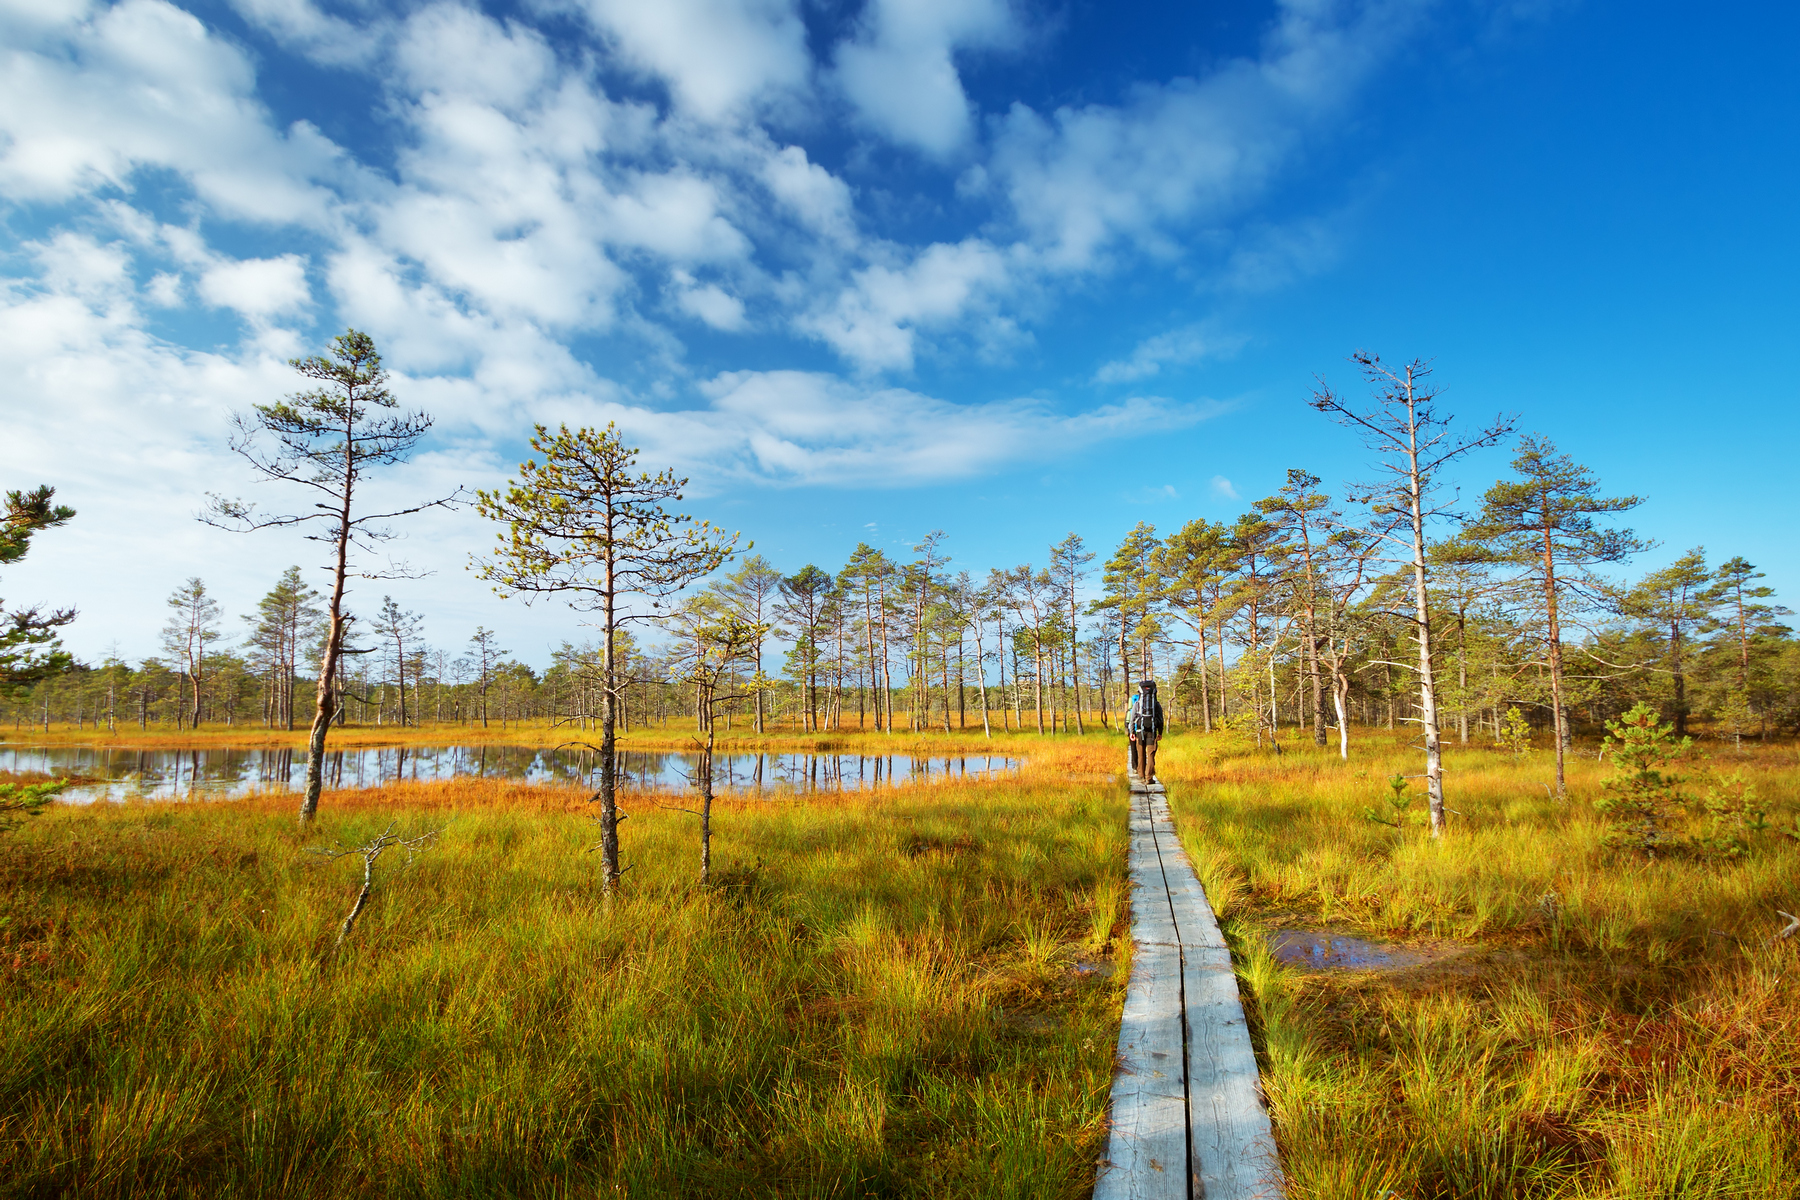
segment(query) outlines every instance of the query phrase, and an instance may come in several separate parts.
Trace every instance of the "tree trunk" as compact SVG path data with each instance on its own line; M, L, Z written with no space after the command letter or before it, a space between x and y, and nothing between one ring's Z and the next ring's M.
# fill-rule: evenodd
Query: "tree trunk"
M354 476L352 459L347 454L333 569L333 588L328 610L328 631L316 689L314 719L309 733L307 769L299 820L303 828L315 817L322 788L324 753L327 735L333 720L338 714L336 676L339 669L344 633L343 604L347 575L347 558L350 541L351 509ZM353 429L346 426L346 445Z
M1563 677L1559 619L1550 514L1546 508L1544 515L1544 582L1547 611L1548 654L1550 667L1555 748L1555 790L1558 797L1567 797L1565 766L1568 724L1563 697Z
M611 897L618 887L620 875L619 819L616 788L616 690L615 667L616 641L616 585L613 555L615 520L610 497L607 503L605 585L603 596L603 632L601 762L602 887L604 896Z
M1446 822L1442 772L1442 759L1435 684L1431 623L1428 601L1423 499L1416 428L1410 432L1409 491L1413 537L1412 569L1415 607L1414 622L1419 654L1419 676L1420 720L1425 741L1427 786L1432 837L1441 837ZM1411 399L1409 394L1409 421L1411 417Z
M710 882L710 822L713 799L712 773L714 750L714 736L709 721L709 726L699 768L699 780L701 792L701 863L700 882L704 886Z
M981 705L981 713L984 735L991 742L992 736L988 704L988 691L985 679L985 656L979 612L978 611L974 623L977 646L977 663Z
M1675 733L1678 738L1686 736L1688 727L1688 710L1682 649L1682 638L1679 620L1672 619L1670 626L1673 689L1674 693L1674 721Z
M1227 699L1224 620L1222 615L1216 624L1218 660L1220 667L1220 694L1219 719L1222 724L1227 718L1228 712Z
M1076 720L1076 729L1078 736L1085 735L1085 729L1082 715L1079 668L1078 610L1073 578L1071 576L1070 601L1071 624L1070 657L1070 674L1073 690L1074 713Z
M1128 698L1132 693L1131 685L1132 679L1132 666L1129 653L1128 634L1128 620L1124 602L1121 600L1119 610L1119 647L1121 667L1124 674L1124 693Z

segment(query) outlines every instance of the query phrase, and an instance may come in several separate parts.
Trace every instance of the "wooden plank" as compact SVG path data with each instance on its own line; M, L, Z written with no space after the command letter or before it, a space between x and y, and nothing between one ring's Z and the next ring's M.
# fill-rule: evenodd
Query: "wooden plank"
M1148 943L1135 946L1122 1019L1118 1052L1119 1068L1112 1092L1112 1122L1106 1161L1096 1181L1095 1200L1188 1200L1189 1131L1183 1038L1182 965L1179 946Z
M1280 1200L1283 1188L1274 1139L1261 1094L1259 1075L1228 950L1184 949L1186 998L1188 1083L1194 1166L1207 1200Z
M1129 821L1134 963L1122 1020L1108 1154L1097 1179L1097 1200L1252 1200L1281 1200L1284 1187L1231 959L1214 914L1175 830L1164 787L1133 778Z
M1276 1200L1283 1192L1274 1139L1260 1091L1260 1079L1230 955L1211 906L1170 823L1162 848L1162 863L1183 956L1188 1091L1194 1165L1205 1200Z
M1170 904L1159 852L1154 837L1148 831L1133 836L1128 856L1132 889L1132 937L1134 942L1179 945L1179 935Z
M1183 849L1172 833L1165 841L1174 845L1162 844L1160 856L1173 917L1183 946L1223 948L1227 945L1202 887Z

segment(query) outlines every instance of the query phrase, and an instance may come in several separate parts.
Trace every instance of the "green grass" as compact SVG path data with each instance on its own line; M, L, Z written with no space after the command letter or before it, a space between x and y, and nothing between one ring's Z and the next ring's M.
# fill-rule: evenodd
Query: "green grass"
M1109 954L1123 928L1123 789L1028 780L1002 788L944 785L832 800L721 804L714 843L721 885L699 888L693 818L637 801L628 806L625 894L608 905L594 891L593 828L571 793L470 781L327 795L315 835L296 838L287 799L218 804L57 807L0 845L0 1187L4 1196L689 1195L748 1196L1083 1196L1102 1150L1122 979L1074 974L1073 957ZM360 880L360 862L319 860L307 847L366 839L392 823L403 833L443 826L440 841L411 864L384 857L372 901L340 956L330 946Z
M1438 844L1416 826L1397 831L1363 819L1365 808L1385 812L1386 776L1419 769L1417 752L1369 731L1346 765L1309 747L1267 757L1220 738L1184 737L1167 743L1161 762L1182 836L1237 948L1292 1200L1560 1197L1800 1197L1800 939L1769 940L1785 923L1773 910L1800 911L1800 844L1771 830L1736 862L1670 854L1651 860L1605 847L1605 818L1591 807L1604 773L1591 748L1571 766L1571 800L1547 796L1548 754L1519 759L1482 748L1450 752L1447 802L1462 813ZM1286 923L1438 944L1448 955L1426 966L1391 972L1307 973L1270 958L1264 931ZM1785 829L1800 801L1800 776L1792 746L1684 764L1697 783L1710 772L1744 770Z

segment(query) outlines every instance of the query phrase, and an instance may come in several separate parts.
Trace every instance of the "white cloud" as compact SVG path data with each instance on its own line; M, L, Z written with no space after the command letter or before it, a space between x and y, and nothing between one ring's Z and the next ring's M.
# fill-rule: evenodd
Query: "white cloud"
M555 76L556 60L541 33L513 22L504 27L483 15L456 4L436 4L417 12L407 21L395 49L395 64L414 93L445 92L470 102L511 110L521 107Z
M293 253L276 258L222 262L210 268L200 277L197 289L201 297L214 306L233 308L250 320L261 320L278 315L299 312L311 303L311 294L307 283L305 260Z
M1140 397L1071 414L1038 399L956 403L881 380L949 347L993 359L1031 341L1031 320L1082 272L1104 272L1132 254L1186 255L1192 230L1224 222L1282 166L1389 42L1411 5L1402 0L1343 10L1291 0L1262 54L1201 80L1142 85L1126 102L1037 113L1018 106L978 136L957 56L1017 44L1020 28L1003 0L874 0L858 33L823 65L810 61L796 0L541 0L535 11L582 2L608 45L555 44L526 17L502 23L472 5L427 2L388 16L357 0L229 0L288 51L368 72L384 96L361 161L304 122L279 125L262 100L252 53L166 0L0 0L0 196L49 214L50 231L15 255L0 282L0 347L20 393L59 397L19 418L0 454L9 473L63 487L83 518L28 563L35 598L99 568L162 591L200 564L249 588L298 550L204 533L184 520L203 482L238 478L223 445L228 411L294 389L283 362L349 322L376 334L404 399L433 411L446 440L429 459L428 479L494 483L504 445L534 418L594 424L612 417L646 448L646 463L681 465L699 480L892 487L967 477L1205 418L1211 406ZM837 174L796 140L850 116L880 138L971 165L963 191L925 221L889 220L906 197L861 178L856 153ZM681 340L698 323L724 332L784 330L835 352L859 377L816 371L724 371L694 391ZM1304 222L1240 237L1222 278L1230 287L1272 286L1330 249ZM1229 347L1196 327L1157 334L1096 374L1101 383L1137 382ZM249 323L235 346L202 353L151 336L188 304L230 307ZM139 596L95 583L92 617L147 649ZM620 59L669 83L672 109L606 94ZM633 392L583 359L585 336L602 333L634 355ZM65 454L71 428L84 431L81 455ZM772 355L816 353L771 340Z
M275 132L254 93L255 73L244 53L208 32L197 18L161 0L125 0L88 21L46 30L32 47L15 43L0 54L0 185L11 198L57 202L104 185L129 189L139 167L166 167L187 177L205 201L232 216L316 226L323 222L334 196L315 181L343 175L338 149L308 124L297 123L285 133Z
M630 61L663 79L680 108L707 121L722 121L737 114L759 98L773 92L803 89L810 74L804 27L790 0L586 0L581 5L597 27L609 34Z
M1241 498L1232 483L1229 479L1221 475L1214 475L1209 482L1209 490L1216 500L1234 501Z
M1017 35L1013 15L1004 0L870 0L860 36L837 49L835 78L866 124L896 143L942 158L963 147L971 132L970 106L953 57L955 50L1006 45Z
M311 0L228 0L246 20L270 33L283 45L300 51L313 60L329 65L367 65L379 56L388 30L386 23L358 25L323 10Z
M1019 399L962 405L906 389L866 387L830 375L793 371L723 373L701 388L713 407L703 420L705 452L729 451L745 476L773 482L867 486L898 486L971 476L1009 464L1077 454L1099 442L1138 435L1148 426L1169 430L1191 426L1217 411L1211 404L1182 404L1155 397L1137 397L1071 414L1060 413L1039 401Z
M797 146L788 146L765 158L762 167L762 178L775 197L807 227L831 242L848 245L856 237L852 192L845 183L818 164L810 162L805 151Z
M1139 343L1128 357L1103 364L1093 377L1097 383L1130 382L1157 375L1166 366L1185 365L1232 352L1243 344L1243 337L1215 335L1201 324L1197 323L1155 335Z
M984 176L1002 190L1026 237L1043 252L1045 266L1068 270L1096 268L1122 243L1171 258L1182 250L1180 230L1235 214L1294 153L1311 128L1340 111L1343 99L1371 72L1421 7L1423 0L1382 0L1359 9L1301 0L1287 0L1259 58L1234 62L1204 78L1141 86L1127 104L1062 107L1047 117L1017 103L995 126L993 159Z
M1146 485L1125 494L1123 498L1129 503L1138 504L1156 504L1180 499L1178 490L1171 484L1159 485Z
M745 310L742 301L726 292L716 284L696 285L692 275L679 270L674 276L676 304L680 309L716 329L731 332L741 331L746 327Z
M101 244L91 237L61 230L48 242L29 247L41 266L43 284L50 292L70 296L96 305L125 300L124 292L129 288L129 258L118 246Z
M1241 292L1262 293L1274 291L1331 266L1338 258L1338 238L1328 222L1311 218L1283 226L1251 230L1234 248L1221 274L1221 284Z
M958 244L934 244L903 267L872 266L855 273L852 285L841 293L830 307L804 318L802 325L845 357L865 370L908 369L913 365L916 330L949 323L1005 283L1008 271L1001 253L982 239L968 239Z
M145 288L145 296L155 305L162 308L181 308L185 303L182 278L178 274L167 272L158 272Z

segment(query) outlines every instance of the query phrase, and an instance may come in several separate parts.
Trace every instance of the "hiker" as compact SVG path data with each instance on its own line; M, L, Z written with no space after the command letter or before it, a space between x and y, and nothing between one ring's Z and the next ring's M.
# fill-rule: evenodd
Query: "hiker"
M1146 784L1156 782L1156 749L1164 730L1164 717L1153 680L1140 680L1127 713L1126 727L1130 741L1130 766Z

